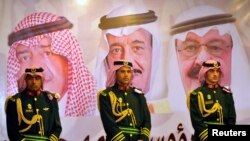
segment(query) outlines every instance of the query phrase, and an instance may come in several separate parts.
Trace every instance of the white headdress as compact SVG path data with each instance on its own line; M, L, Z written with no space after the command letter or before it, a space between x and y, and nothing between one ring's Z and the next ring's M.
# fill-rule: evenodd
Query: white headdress
M180 29L174 27L172 39L170 41L170 45L168 46L169 50L169 62L171 62L171 67L169 67L169 72L167 77L169 86L169 101L173 103L170 105L174 105L175 101L179 101L179 103L186 105L186 97L184 89L179 87L184 85L182 84L178 66L177 58L175 48L175 39L184 40L188 32L194 32L201 36L208 32L212 28L218 29L221 34L229 33L231 35L233 44L232 54L231 75L231 87L235 101L236 109L239 113L240 110L250 108L249 100L250 98L249 90L250 78L250 65L246 55L244 47L242 43L238 32L235 26L232 22L234 21L231 14L227 14L221 10L211 6L207 6L203 5L204 6L198 6L190 9L184 12L177 18L175 23L177 26L182 24L189 23L186 21L191 21L195 24L196 19L203 20L203 22L197 25L193 24L191 27L187 27ZM180 106L180 104L174 108L178 109L176 110L180 110L185 106ZM205 20L201 17L205 17L211 20L206 23ZM243 118L246 115L237 116L237 119ZM222 17L225 19L221 21L219 19ZM217 18L216 21L212 21L213 18Z
M113 10L107 15L103 17L102 16L101 22L108 19L113 18L119 18L128 16L133 17L128 20L125 23L117 21L110 22L111 26L113 26L113 28L109 27L105 24L100 23L99 27L104 30L102 30L102 35L100 43L98 50L97 61L95 72L95 76L98 82L97 81L98 89L104 89L105 87L106 82L107 78L106 65L106 56L108 55L109 51L109 46L107 41L106 34L109 33L115 36L121 36L130 34L135 31L139 29L144 29L151 33L153 42L152 49L152 67L150 76L151 80L150 85L149 92L145 95L148 100L152 100L160 97L162 97L156 94L162 89L157 86L156 90L152 90L155 84L156 86L157 80L156 76L158 67L159 67L160 53L162 49L162 45L161 45L157 22L155 22L155 21L157 17L155 16L153 11L149 10L143 6L141 5L131 4L133 5L124 5ZM165 88L166 86L161 87ZM139 17L143 16L143 18Z

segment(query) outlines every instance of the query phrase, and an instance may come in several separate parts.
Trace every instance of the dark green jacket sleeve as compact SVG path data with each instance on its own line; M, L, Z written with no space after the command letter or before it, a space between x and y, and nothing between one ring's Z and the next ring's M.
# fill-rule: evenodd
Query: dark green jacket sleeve
M54 126L53 124L54 129L53 133L49 136L49 140L53 141L58 140L59 140L60 135L62 130L62 128L60 120L59 111L57 99L54 98L53 101L53 107L55 115L54 122L53 121Z
M193 126L195 131L198 136L198 139L199 137L201 141L202 140L206 141L207 139L208 132L208 128L206 123L204 123L202 115L199 109L198 100L198 93L192 93L194 94L190 94L190 114L192 125Z
M151 117L147 104L146 100L144 96L145 95L141 95L141 104L143 105L142 108L143 106L144 115L143 115L144 117L143 122L141 128L141 134L140 139L142 139L144 141L148 141L150 137L151 123Z
M121 131L117 125L115 121L115 118L112 112L111 103L108 95L104 93L100 94L99 95L99 106L100 114L103 125L105 131L108 136L111 136L111 141L114 140L121 140L125 141L126 140L124 135Z
M10 140L11 141L20 141L25 138L19 133L18 123L17 112L15 99L14 99L11 97L6 100L6 116L7 130L8 136Z
M235 108L234 101L232 93L226 94L227 96L227 101L226 99L227 105L227 106L229 109L228 114L228 118L225 122L226 125L235 125L236 121L236 112Z

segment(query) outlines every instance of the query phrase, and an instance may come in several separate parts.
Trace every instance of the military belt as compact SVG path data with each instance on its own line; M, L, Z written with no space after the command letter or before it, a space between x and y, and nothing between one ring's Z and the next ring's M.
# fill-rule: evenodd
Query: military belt
M35 135L22 135L25 137L25 141L47 141L48 139L49 138L45 136Z
M204 121L204 123L212 125L225 125L223 123L217 122L210 122Z
M140 134L140 130L136 128L130 127L119 126L119 128L123 133L128 134L133 134L137 135Z

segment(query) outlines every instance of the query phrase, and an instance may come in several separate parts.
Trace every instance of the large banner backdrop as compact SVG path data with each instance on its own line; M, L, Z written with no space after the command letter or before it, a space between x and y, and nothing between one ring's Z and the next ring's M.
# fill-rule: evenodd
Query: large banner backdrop
M18 92L18 81L26 67L39 66L43 67L45 71L44 89L61 94L59 105L61 122L63 128L60 138L69 141L91 141L104 140L106 135L99 115L97 97L99 91L105 88L109 77L108 73L112 66L112 60L123 59L130 60L133 64L135 72L133 85L141 89L145 94L151 114L152 123L151 136L152 141L164 140L168 141L190 141L193 131L187 106L187 93L199 86L198 74L202 62L209 59L220 61L222 74L221 85L230 87L234 98L237 116L237 124L250 124L250 44L250 0L244 0L134 0L51 0L0 0L0 7L0 41L1 45L0 54L0 141L8 141L6 125L5 104L6 98ZM12 33L36 24L36 20L44 15L46 23L59 17L69 23L67 29L22 40L11 36ZM148 34L150 39L142 44L133 40L136 31ZM112 38L116 37L127 36L132 38L132 43L125 45L117 45ZM42 41L51 43L51 47L43 46ZM219 40L216 36L225 36L228 40ZM127 15L135 14L132 21ZM109 20L111 16L115 21ZM144 23L138 25L138 21Z

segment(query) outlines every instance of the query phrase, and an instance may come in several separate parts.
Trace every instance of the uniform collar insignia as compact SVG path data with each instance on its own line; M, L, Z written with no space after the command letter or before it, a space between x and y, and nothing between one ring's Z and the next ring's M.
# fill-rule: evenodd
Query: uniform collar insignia
M123 91L127 91L130 87L128 86L124 86L118 85L118 89Z
M41 91L34 92L28 91L28 95L31 96L37 96L41 94Z
M212 85L213 84L208 84L208 88L218 88L218 84Z

